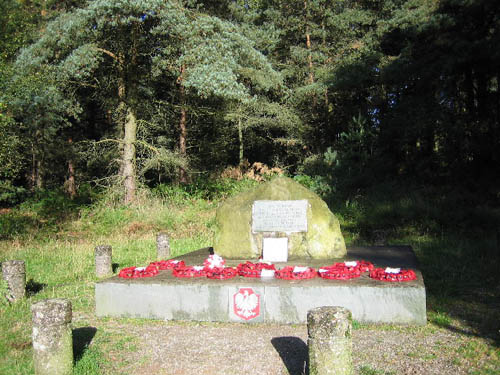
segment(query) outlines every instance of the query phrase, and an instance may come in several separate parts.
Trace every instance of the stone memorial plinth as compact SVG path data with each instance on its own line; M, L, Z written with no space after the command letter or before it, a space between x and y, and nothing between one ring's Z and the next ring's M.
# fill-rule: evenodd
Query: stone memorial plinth
M216 218L216 227L213 247L215 252L223 257L235 259L256 259L265 254L264 243L266 238L287 238L287 259L326 259L339 258L346 255L346 248L338 220L329 209L326 203L316 194L289 178L279 177L265 183L250 191L244 192L227 200L217 211Z
M400 267L414 269L418 279L410 282L388 283L372 279L366 274L351 280L328 280L318 277L307 280L284 280L273 278L254 278L238 276L228 280L214 280L206 278L175 278L171 271L161 271L155 277L132 279L125 279L117 276L95 283L96 316L151 318L166 320L210 321L245 323L261 323L298 324L307 322L307 312L319 306L342 306L352 311L352 318L360 322L426 325L426 296L424 282L412 249L407 246L365 247L349 248L347 256L340 261L365 259L378 267ZM201 265L210 253L210 247L174 258L183 261L188 265ZM301 259L285 263L280 266L309 266L316 269L331 264L339 259ZM226 266L233 267L246 261L245 259L226 259Z

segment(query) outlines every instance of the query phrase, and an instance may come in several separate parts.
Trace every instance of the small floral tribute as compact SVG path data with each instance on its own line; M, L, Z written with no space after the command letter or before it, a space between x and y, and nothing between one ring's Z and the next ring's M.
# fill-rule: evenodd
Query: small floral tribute
M319 276L325 279L342 280L346 280L360 277L363 272L367 272L373 270L374 267L372 263L365 261L348 261L335 263L333 265L319 268L318 273Z
M317 276L317 273L315 269L310 267L296 266L287 266L275 272L275 277L279 279L290 280L298 280L311 279Z
M166 270L177 269L185 267L185 262L181 260L182 261L171 259L169 260L163 260L155 262L150 263L150 265L156 266L159 270Z
M130 267L122 269L119 273L119 277L124 278L139 278L150 277L154 276L158 274L158 268L155 266L149 265L146 267Z
M416 280L416 273L412 270L409 269L393 268L388 267L384 269L382 268L377 268L373 269L370 273L370 278L382 281L391 282L402 282Z
M181 268L175 269L174 267L172 275L179 278L185 278L206 277L207 275L207 271L206 267L202 266L186 266Z
M258 278L262 277L265 278L269 278L274 277L276 270L275 266L273 264L262 261L257 262L259 263L253 263L248 261L244 263L240 263L237 267L239 275L245 277Z
M216 254L213 254L208 257L204 262L204 266L206 269L223 268L225 267L225 260L220 256Z
M215 268L206 270L207 278L212 279L222 280L229 279L236 277L238 275L238 271L237 268L233 267L218 267L220 268Z

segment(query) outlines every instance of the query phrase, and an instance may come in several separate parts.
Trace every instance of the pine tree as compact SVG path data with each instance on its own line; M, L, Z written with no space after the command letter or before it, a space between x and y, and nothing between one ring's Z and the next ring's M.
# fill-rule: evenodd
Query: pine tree
M38 41L23 51L16 62L21 75L28 76L42 71L53 79L54 85L65 97L70 98L68 111L76 115L76 110L84 99L81 93L91 94L100 105L115 114L117 131L122 136L115 141L120 148L120 172L124 188L124 202L129 203L134 200L137 176L136 165L137 129L140 115L147 113L145 108L156 96L155 88L161 87L162 82L171 87L176 83L183 107L185 91L204 97L216 96L229 100L242 100L249 97L251 85L264 86L278 83L279 78L257 83L252 75L255 70L262 70L270 78L278 76L263 55L255 49L252 42L239 33L238 28L233 24L182 6L182 2L174 1L148 0L142 1L123 0L119 1L97 0L89 3L86 7L62 14L48 24ZM187 128L181 130L180 152L185 153L183 141ZM181 111L181 127L185 125L186 113Z

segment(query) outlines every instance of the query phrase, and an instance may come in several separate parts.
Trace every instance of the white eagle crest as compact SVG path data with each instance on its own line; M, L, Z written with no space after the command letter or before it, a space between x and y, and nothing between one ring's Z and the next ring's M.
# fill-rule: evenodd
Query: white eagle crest
M235 302L236 308L238 313L247 318L255 314L254 310L258 305L258 298L255 293L249 294L249 290L245 290L237 294L235 298Z

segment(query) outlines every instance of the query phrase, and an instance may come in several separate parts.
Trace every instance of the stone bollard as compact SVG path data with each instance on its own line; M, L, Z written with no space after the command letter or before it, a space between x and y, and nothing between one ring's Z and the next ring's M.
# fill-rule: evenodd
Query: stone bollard
M157 256L158 260L165 260L170 258L170 247L169 238L167 234L163 232L160 232L157 236L156 242L157 244Z
M352 316L350 311L346 308L335 306L325 306L309 310L307 316L308 341L309 361L309 374L312 375L353 375L351 331L352 329Z
M24 261L18 260L12 260L8 261L4 261L2 264L2 270L3 278L7 284L9 294L7 298L10 302L14 302L24 298L26 293L26 278L25 265Z
M96 273L97 277L103 277L111 275L113 273L112 268L112 247L108 245L100 245L95 247L95 263Z
M70 324L72 319L72 311L71 302L66 299L47 299L34 304L31 306L33 326L32 337L33 342L35 375L70 375L73 371L73 354L72 331Z

